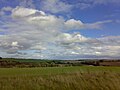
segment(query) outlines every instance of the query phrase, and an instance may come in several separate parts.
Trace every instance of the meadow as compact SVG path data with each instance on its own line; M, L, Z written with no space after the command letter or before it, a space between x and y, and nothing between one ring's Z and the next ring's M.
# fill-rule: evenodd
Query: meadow
M120 90L120 67L116 67L108 66L110 67L98 66L76 66L72 67L72 66L70 67L48 67L30 68L0 68L0 90Z

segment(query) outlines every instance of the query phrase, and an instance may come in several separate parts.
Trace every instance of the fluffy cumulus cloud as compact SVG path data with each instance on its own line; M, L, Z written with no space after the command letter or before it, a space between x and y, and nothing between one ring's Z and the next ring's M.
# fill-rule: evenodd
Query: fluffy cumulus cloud
M101 28L103 24L111 22L110 20L97 22L91 23L84 23L80 20L70 19L67 20L62 17L58 17L52 14L48 14L43 11L38 10L34 9L21 7L17 6L17 7L11 10L11 15L8 17L10 21L4 20L0 26L0 52L3 57L10 57L29 58L39 58L58 59L76 59L82 57L93 57L91 56L100 57L118 57L120 53L119 54L120 46L120 37L113 37L95 38L97 39L89 38L84 36L79 33L74 33L70 34L65 32L70 30L93 29L99 29ZM60 5L64 5L61 1ZM9 8L7 8L3 10L9 10ZM55 2L57 1L52 0Z
M66 21L65 24L66 28L69 29L80 29L84 27L84 24L79 20L69 19L71 20Z

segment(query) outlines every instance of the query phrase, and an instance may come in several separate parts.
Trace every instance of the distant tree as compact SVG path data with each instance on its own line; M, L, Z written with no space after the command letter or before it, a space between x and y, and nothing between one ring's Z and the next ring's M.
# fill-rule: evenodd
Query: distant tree
M104 60L99 60L100 62L104 62Z
M0 57L1 60L3 58L1 57Z
M95 66L100 66L100 65L99 61L96 61L95 64Z

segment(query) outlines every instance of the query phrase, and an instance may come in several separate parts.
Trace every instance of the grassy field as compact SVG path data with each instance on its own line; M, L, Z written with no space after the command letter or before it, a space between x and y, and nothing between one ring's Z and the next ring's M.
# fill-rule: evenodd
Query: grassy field
M50 67L32 68L0 68L0 90L120 90L120 67L104 67L86 66L81 66L79 67Z

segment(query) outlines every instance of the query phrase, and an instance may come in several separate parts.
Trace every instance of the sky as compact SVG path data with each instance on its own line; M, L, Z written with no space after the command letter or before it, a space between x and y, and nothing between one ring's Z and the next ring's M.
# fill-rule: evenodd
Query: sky
M15 58L23 58L46 59L64 59L62 60L72 59L76 60L77 59L120 59L120 4L120 0L0 0L0 56L2 57Z

